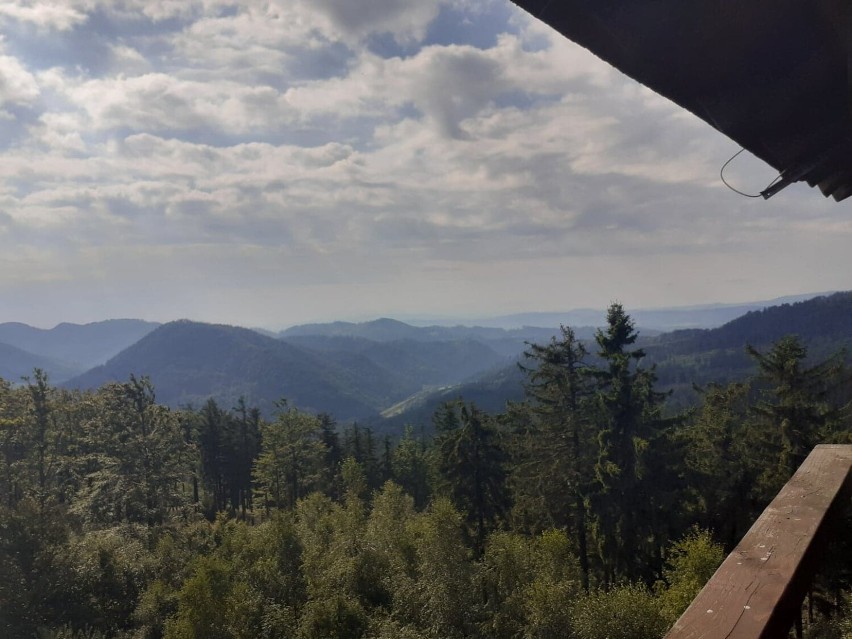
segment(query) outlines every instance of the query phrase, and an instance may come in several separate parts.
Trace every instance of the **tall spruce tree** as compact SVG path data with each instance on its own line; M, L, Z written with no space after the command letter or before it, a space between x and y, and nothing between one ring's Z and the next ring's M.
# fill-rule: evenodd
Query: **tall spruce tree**
M662 406L665 395L655 390L656 377L653 368L645 369L639 365L645 354L642 349L632 348L638 336L632 320L619 303L610 305L607 314L607 326L596 333L598 355L602 361L602 368L595 372L597 387L594 410L598 433L598 455L595 470L598 487L592 501L595 518L595 535L604 572L604 583L611 583L618 577L647 575L649 566L659 562L658 515L654 487L659 487L661 477L650 477L650 469L661 469L663 465L654 463L654 442L660 438L663 429Z
M757 361L758 369L757 384L762 387L760 399L753 409L756 422L764 434L764 442L770 454L776 456L775 477L770 479L770 484L780 485L793 474L814 446L819 442L829 440L848 413L848 404L840 405L838 390L848 378L843 362L843 353L839 353L818 364L808 365L806 348L797 336L789 335L775 342L767 352L762 353L752 346L747 346L747 352Z
M750 386L746 383L733 383L725 386L711 385L701 391L702 403L687 426L678 435L684 450L683 458L689 485L687 501L695 503L697 518L703 528L715 530L721 537L728 549L732 549L739 540L745 528L753 519L754 515L751 503L752 491L761 463L755 455L755 444L748 417Z
M589 588L589 563L587 533L587 501L593 488L595 455L594 425L589 416L589 404L593 391L591 370L585 360L587 353L571 329L562 326L560 339L554 338L546 345L530 344L525 356L531 365L521 367L527 375L525 390L532 419L527 420L527 427L516 436L518 463L515 468L515 484L528 490L532 488L545 503L553 525L571 527L580 564L584 590Z
M473 405L468 406L463 403L445 405L443 410L444 418L436 421L438 432L436 443L439 459L439 471L455 504L467 513L469 523L473 528L476 549L480 554L484 548L486 534L507 509L506 473L504 467L506 457L493 420Z

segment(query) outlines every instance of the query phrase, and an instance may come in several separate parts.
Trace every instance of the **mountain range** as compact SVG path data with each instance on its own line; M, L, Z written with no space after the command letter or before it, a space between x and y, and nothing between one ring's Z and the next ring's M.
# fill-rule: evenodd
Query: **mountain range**
M328 412L342 420L365 419L432 384L457 383L506 361L504 357L484 344L473 340L426 342L408 339L379 341L347 337L302 336L278 339L239 327L179 321L162 325L104 364L66 382L67 387L94 388L111 381L127 379L131 374L148 375L156 388L159 401L174 406L199 405L212 396L229 409L241 397L268 415L275 411L276 403L285 398L290 404L311 412Z
M0 324L0 376L14 383L37 367L47 371L52 381L69 388L94 388L111 381L125 381L131 374L150 376L160 401L172 406L199 406L211 396L228 409L241 397L270 416L281 398L306 411L331 413L340 421L358 420L379 430L397 432L403 423L429 424L434 409L442 402L461 396L489 411L502 411L507 400L521 400L523 376L516 364L528 342L547 342L557 331L557 327L417 326L385 318L370 322L303 325L275 333L182 320L161 325L135 320L114 320L84 325L62 324L48 331L14 323ZM640 344L647 354L645 365L655 364L662 389L673 389L672 404L692 402L693 384L741 379L753 371L753 363L743 350L746 343L762 349L787 333L798 333L816 358L852 344L852 293L839 293L749 311L719 327L659 332L641 329ZM575 330L594 353L594 327L582 326Z
M674 411L688 407L698 400L698 387L711 383L725 383L743 380L756 372L755 363L745 350L747 344L764 351L780 338L790 334L798 335L807 348L811 360L821 360L844 349L852 356L852 292L841 292L749 311L717 328L680 330L651 336L641 331L637 346L646 352L642 366L655 366L660 390L670 391L669 408ZM472 382L418 395L368 423L377 430L396 432L406 423L429 425L435 410L444 402L462 397L488 411L497 412L504 410L506 401L520 401L523 397L523 375L516 363L501 370L493 371ZM594 342L581 336L591 354L596 350Z
M3 379L14 380L31 373L34 368L39 368L47 372L52 381L59 382L66 380L106 361L134 343L159 326L155 323L132 319L115 319L85 324L61 323L51 329L43 329L16 322L0 323L0 346L14 348L15 352L4 350L0 352L3 364L0 369Z

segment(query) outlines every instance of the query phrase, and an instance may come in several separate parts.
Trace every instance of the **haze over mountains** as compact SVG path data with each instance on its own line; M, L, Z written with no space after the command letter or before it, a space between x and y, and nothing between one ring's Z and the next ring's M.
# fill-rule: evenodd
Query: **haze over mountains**
M211 396L228 409L241 397L269 416L282 398L303 410L330 413L341 421L359 420L381 430L397 430L404 422L427 423L439 403L461 396L487 410L501 411L507 400L521 399L522 376L516 364L528 342L544 342L557 333L557 326L503 328L495 326L417 326L387 318L361 323L340 322L297 326L275 333L182 320L161 325L134 320L114 320L85 325L62 324L48 331L14 323L0 324L0 376L14 382L37 367L47 371L52 381L70 388L93 388L108 382L126 380L131 374L151 377L159 401L174 406L199 406ZM661 387L675 389L674 402L688 403L693 382L726 381L746 377L753 364L743 351L746 342L762 348L788 333L798 333L816 356L852 343L852 293L841 293L794 303L670 309L634 313L650 363L657 364ZM693 323L717 321L732 309L752 309L719 327L682 330L663 333L642 328L641 318L658 323ZM595 331L591 325L575 328L580 339L591 340ZM522 319L551 318L550 314L532 314Z
M733 304L710 304L667 308L645 309L628 309L636 324L646 335L650 332L663 332L693 328L715 328L749 312L762 310L767 307L789 304L831 294L836 291L786 296L763 301ZM561 324L576 327L599 326L605 323L606 309L576 309L563 312L543 312L521 313L481 319L476 319L460 322L456 319L412 320L408 322L415 326L450 326L461 323L482 327L510 329L527 326L556 327Z
M30 373L37 367L46 371L54 382L60 382L106 361L140 339L160 325L157 323L131 319L114 319L82 325L62 323L51 329L43 329L16 322L0 323L0 344L13 347L18 350L14 358L3 356L2 377L13 381Z

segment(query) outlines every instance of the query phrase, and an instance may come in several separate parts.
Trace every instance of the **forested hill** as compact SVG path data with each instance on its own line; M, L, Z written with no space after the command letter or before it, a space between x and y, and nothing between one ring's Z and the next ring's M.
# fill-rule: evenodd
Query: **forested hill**
M364 340L341 339L316 341L309 338L275 339L244 328L180 321L163 325L106 363L66 383L67 387L96 388L109 381L126 381L131 374L151 377L159 401L174 406L193 404L198 406L211 397L228 408L241 397L267 415L272 415L278 400L285 398L293 405L310 412L327 412L344 421L371 416L423 389L425 385L454 383L505 360L499 354L479 343L468 341L426 344L409 340L381 343Z
M805 342L819 348L826 346L833 349L852 341L852 292L841 292L792 304L784 304L750 312L716 329L676 331L662 335L654 341L672 353L693 353L716 349L735 348L750 344L756 346L769 344L788 334L796 334Z
M413 326L397 320L384 318L376 320L358 323L344 322L298 325L281 332L280 336L285 340L307 337L318 338L358 338L381 342L405 340L428 342L471 340L479 341L505 354L516 355L522 351L525 342L547 341L558 331L559 321L554 321L553 325L526 326L508 329L495 327L473 326L441 326L437 325L425 326ZM575 327L575 331L581 338L593 336L595 328L591 326Z
M724 383L746 379L755 372L755 362L746 352L746 344L764 350L786 335L797 334L807 348L811 359L823 359L845 347L852 356L852 292L844 292L752 311L718 328L682 330L649 337L640 334L640 343L647 354L643 365L655 364L660 388L675 391L669 400L672 409L682 408L698 401L693 384ZM513 365L498 371L494 371L473 382L420 395L386 413L385 418L370 424L380 431L396 431L406 422L430 426L432 413L445 401L462 397L492 412L499 412L508 400L517 400L524 394L521 386L523 377ZM582 336L590 353L595 353L597 348L592 339Z
M755 361L746 354L746 344L764 350L786 335L795 334L807 348L810 359L823 359L842 349L852 352L852 292L843 292L791 304L784 304L748 313L716 329L677 331L643 341L648 361L657 365L657 372L660 384L675 391L674 404L682 406L694 400L693 384L720 383L740 380L755 372Z
M392 373L397 379L419 390L425 385L437 385L456 384L493 367L505 364L506 358L491 347L476 340L433 341L429 342L407 339L392 341L375 341L365 338L304 336L287 338L283 341L318 353L330 361L345 361L354 354L364 357Z
M96 388L109 381L125 381L131 374L151 377L159 401L174 406L191 404L197 406L212 396L224 406L233 406L240 397L269 415L273 412L276 401L285 398L292 404L313 412L327 411L344 419L357 418L374 413L381 404L392 401L396 384L393 376L363 358L353 355L347 367L331 364L306 350L248 329L184 321L176 321L163 325L106 363L68 382L67 387Z

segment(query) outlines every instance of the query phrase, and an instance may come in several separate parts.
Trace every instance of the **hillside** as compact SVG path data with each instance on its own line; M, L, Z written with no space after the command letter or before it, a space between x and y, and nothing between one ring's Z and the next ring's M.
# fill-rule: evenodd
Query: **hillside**
M432 417L437 409L446 402L453 401L461 398L487 412L497 414L505 411L507 401L523 401L523 385L524 375L515 362L511 364L488 372L478 379L462 384L441 387L434 390L421 392L407 398L365 423L379 433L400 434L407 423L428 429L432 426Z
M342 419L360 418L374 413L414 390L395 379L393 375L354 352L332 364L306 349L243 328L180 321L163 325L106 363L68 382L69 387L93 388L110 381L126 380L130 374L149 376L156 388L159 401L175 406L191 404L198 405L211 396L228 408L241 396L268 415L272 413L276 401L283 398L302 409L316 412L327 411Z
M505 364L507 358L485 344L474 340L438 341L430 342L408 339L392 341L375 341L363 338L347 337L304 336L285 338L287 342L319 353L333 362L343 353L358 353L378 366L390 371L399 378L419 389L425 385L456 384L493 367Z
M281 338L287 340L308 340L311 346L320 350L333 350L338 347L349 348L342 340L368 340L372 342L424 342L433 344L437 342L479 342L504 357L516 357L523 352L527 342L538 342L545 341L558 332L558 320L551 326L526 326L508 329L493 327L456 325L452 326L431 325L425 326L416 326L389 319L380 319L361 323L339 322L294 326L280 333ZM593 338L595 328L591 326L581 326L574 330L580 338Z
M273 412L276 401L284 397L293 405L311 412L328 412L343 421L368 417L431 385L454 384L507 360L499 354L476 341L440 342L427 343L411 340L380 342L356 338L296 337L284 340L267 337L255 331L236 327L180 321L161 326L107 362L67 382L68 387L93 388L110 381L125 380L132 374L149 376L156 387L159 400L172 406L199 405L211 396L228 408L241 396L268 415Z
M687 405L695 395L692 390L693 382L701 385L711 382L723 383L743 379L754 372L754 363L744 350L747 344L763 350L785 335L796 334L807 347L812 360L823 359L843 348L852 353L852 292L842 292L790 304L783 304L748 313L716 329L677 331L643 341L649 361L656 364L660 384L675 391L673 404Z
M852 292L843 292L751 311L715 329L675 331L656 336L640 336L639 346L646 351L645 366L656 365L660 390L673 390L669 403L671 410L685 408L697 399L692 384L723 383L745 379L754 373L754 363L744 350L747 343L762 350L787 334L797 334L807 346L812 359L822 359L845 347L852 354ZM484 376L476 382L440 389L428 394L421 393L400 404L374 425L378 430L393 430L405 422L429 426L432 413L442 402L461 396L493 411L503 411L507 400L515 400L521 397L523 377L514 365ZM593 354L595 347L592 343L588 347Z
M51 329L40 329L25 324L12 322L0 324L0 341L31 353L64 363L72 371L81 372L105 362L155 329L159 324L140 320L126 319L116 319L84 324L62 323Z

